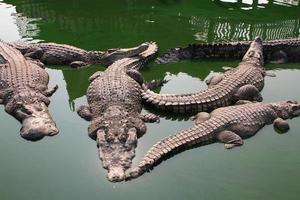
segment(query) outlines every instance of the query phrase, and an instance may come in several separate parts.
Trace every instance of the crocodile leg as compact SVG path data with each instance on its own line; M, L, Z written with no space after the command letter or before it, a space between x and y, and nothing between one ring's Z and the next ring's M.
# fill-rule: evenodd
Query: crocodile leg
M197 125L204 122L205 121L209 119L210 119L211 115L209 113L205 112L199 112L195 117L195 124Z
M146 82L145 85L147 89L153 90L164 85L164 84L168 82L168 80L161 79L159 80L153 80L149 82Z
M34 64L39 66L43 69L45 69L45 66L40 60L31 58L32 57L26 57L26 61L27 60Z
M1 80L0 81L0 104L3 104L3 100L8 94L9 93L12 91L10 90L8 85L5 81ZM0 66L1 68L1 64Z
M129 76L142 86L144 82L144 81L143 77L139 71L132 69L131 70L127 70L126 72L128 76Z
M0 104L4 104L3 103L4 94L3 91L0 91Z
M44 52L42 48L37 47L33 47L33 48L28 49L26 53L24 55L25 57L29 57L33 59L39 59L43 56Z
M208 88L210 88L215 85L216 85L224 79L224 75L222 74L219 74L215 75L206 80L206 84L208 85Z
M0 90L0 104L3 104L3 100L5 96L6 92L5 90Z
M98 71L96 72L89 78L89 82L91 83L92 82L97 78L103 75L104 73L105 72Z
M231 70L235 68L232 67L224 66L221 68L226 72Z
M89 106L80 106L77 111L78 115L82 118L88 121L91 121L92 119L92 114Z
M241 105L250 103L254 103L252 101L244 100L239 100L234 104L237 105Z
M237 146L239 146L243 145L243 141L241 137L235 133L231 131L225 130L217 134L217 137L218 141L225 143L224 147L227 149L231 149Z
M235 95L236 96L238 100L242 100L257 101L259 102L262 101L262 97L258 89L253 85L247 84L238 89L238 90Z
M46 95L47 97L51 97L57 90L58 89L58 85L56 85L51 89L46 91Z
M145 122L155 122L159 123L160 121L159 117L154 114L150 113L141 113L139 116L140 119Z
M285 120L281 118L278 118L274 120L273 123L274 128L278 130L282 133L283 133L287 132L290 128L288 122Z
M269 72L265 72L264 75L270 77L276 77L276 74L274 73Z
M79 68L84 67L90 65L88 63L81 61L75 61L70 63L71 68Z

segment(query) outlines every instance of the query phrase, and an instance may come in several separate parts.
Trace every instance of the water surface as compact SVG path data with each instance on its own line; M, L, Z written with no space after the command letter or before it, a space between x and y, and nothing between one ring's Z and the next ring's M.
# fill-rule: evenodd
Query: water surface
M291 130L286 134L280 135L274 132L272 126L267 126L254 137L246 140L243 147L226 151L222 144L214 144L190 150L175 156L162 163L153 170L138 179L126 183L112 184L105 179L106 172L102 167L97 155L96 144L87 135L88 123L79 118L74 110L82 104L86 103L85 92L88 86L88 77L96 71L106 69L100 65L76 71L64 66L46 68L51 78L50 85L59 84L59 90L51 99L50 110L61 131L59 135L33 143L23 140L19 135L20 124L5 112L2 105L0 109L0 156L1 160L0 177L0 199L44 200L61 199L182 199L299 199L300 163L299 159L300 145L300 119L290 120ZM213 1L185 0L113 0L109 1L81 0L62 1L58 0L5 0L0 3L0 38L10 42L19 39L34 41L50 41L75 45L83 48L103 50L109 48L134 46L145 41L156 41L162 51L175 46L184 46L188 43L241 40L249 40L260 34L265 39L300 37L300 10L299 1L295 0L284 1L248 0ZM182 93L198 91L206 88L204 80L213 73L222 71L221 66L235 66L239 61L203 61L195 62L185 61L180 63L160 66L152 63L141 71L147 80L165 78L171 80L157 92L163 93ZM262 93L266 102L288 99L300 99L299 89L300 71L300 63L281 65L267 65L268 70L277 74L275 78L266 78L266 84ZM164 137L192 126L193 122L186 117L158 113L161 117L161 124L147 124L148 130L146 135L139 139L134 164L140 160L149 147Z

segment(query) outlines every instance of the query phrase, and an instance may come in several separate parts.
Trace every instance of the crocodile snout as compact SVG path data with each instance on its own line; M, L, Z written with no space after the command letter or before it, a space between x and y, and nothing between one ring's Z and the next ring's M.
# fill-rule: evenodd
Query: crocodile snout
M110 169L109 170L107 177L109 181L114 182L119 182L124 180L125 178L125 172L123 168L121 167L114 167Z
M22 129L21 127L20 133L23 138L27 140L34 141L40 140L41 139L45 136L53 136L58 134L60 132L59 131L54 122L46 119L41 118L31 117L32 118L25 119L22 124Z

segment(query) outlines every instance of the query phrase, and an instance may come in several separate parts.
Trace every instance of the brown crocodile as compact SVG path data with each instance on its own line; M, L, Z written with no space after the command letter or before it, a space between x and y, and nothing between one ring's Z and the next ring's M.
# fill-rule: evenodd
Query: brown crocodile
M219 107L222 107L234 104L236 101L240 100L261 101L262 99L260 92L264 85L264 77L266 73L263 67L262 40L258 37L252 42L250 47L244 56L241 63L235 68L230 68L223 74L216 75L207 81L209 87L207 90L194 93L178 95L166 94L157 94L148 89L144 91L142 95L144 100L149 104L161 110L183 113L195 113L203 111L210 111Z
M147 131L144 122L153 122L158 121L158 118L152 114L142 114L142 100L141 96L142 88L146 87L143 82L143 78L138 70L143 64L153 58L157 51L157 47L155 43L145 43L149 48L137 56L116 61L103 72L97 72L90 77L90 85L87 91L88 106L81 106L78 110L78 114L83 118L91 122L88 131L89 136L93 139L97 141L99 156L102 161L103 167L108 170L107 179L113 182L121 181L124 179L126 170L131 167L132 160L135 154L135 149L138 137L142 136Z
M199 59L203 58L222 59L238 59L242 58L245 53L250 45L251 41L238 41L236 42L219 43L197 44L191 44L186 47L182 48L174 48L170 49L160 57L156 59L156 63L161 64L173 63L180 60L189 59ZM289 62L300 62L300 38L293 38L291 39L286 39L263 41L263 51L264 57L266 62L277 63L279 64Z
M215 142L225 143L225 148L230 149L244 144L242 138L247 138L254 135L263 127L268 124L273 124L276 129L282 132L285 132L289 130L289 125L286 119L300 116L300 104L295 101L285 101L273 103L255 103L244 101L240 101L238 105L215 109L211 114L204 112L198 113L195 126L189 129L184 130L174 135L169 136L163 139L151 147L147 152L138 166L127 171L126 178L129 179L136 178L156 165L161 161L176 153L192 147Z
M46 71L35 63L30 60L28 60L17 50L8 45L4 42L0 41L0 103L5 105L5 111L14 117L22 123L22 127L20 131L22 137L28 140L36 141L46 136L51 136L55 135L59 132L54 121L50 115L47 107L50 102L49 97L56 91L57 86L50 90L48 88L49 77Z
M78 48L70 45L53 43L27 43L21 41L13 42L8 44L19 50L26 57L39 60L43 63L49 65L69 65L72 67L76 68L89 65L98 64L102 64L107 66L111 64L115 61L124 58L131 57L137 55L147 49L147 46L142 44L142 45L132 48L121 48L109 49L106 51L89 51Z

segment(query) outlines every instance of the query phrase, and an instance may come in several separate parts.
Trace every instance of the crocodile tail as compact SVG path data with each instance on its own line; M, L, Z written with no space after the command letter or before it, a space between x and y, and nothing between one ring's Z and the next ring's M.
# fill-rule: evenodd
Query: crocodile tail
M214 134L216 131L216 127L214 127L209 123L203 123L194 127L180 132L179 133L165 138L154 145L150 148L139 163L138 166L128 171L126 178L129 179L137 178L138 177L155 166L164 159L195 145L200 144L204 144L212 142L214 139Z
M230 105L230 101L229 94L230 88L227 90L219 89L218 91L214 89L212 90L201 91L196 93L184 94L177 95L167 94L158 94L148 89L142 92L142 98L144 102L150 104L155 107L159 109L164 111L168 111L178 113L196 113L202 111L209 111L216 108ZM232 87L234 86L229 86Z

